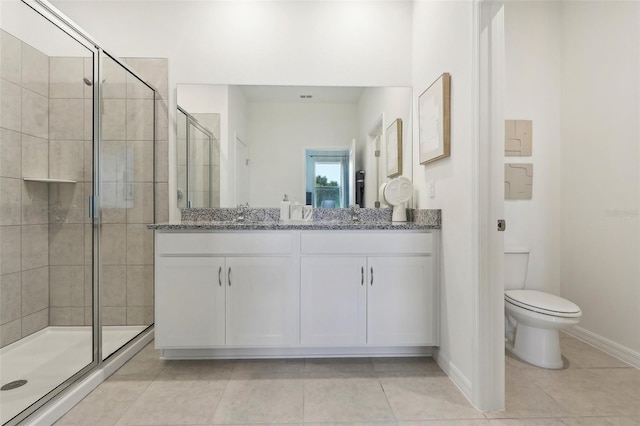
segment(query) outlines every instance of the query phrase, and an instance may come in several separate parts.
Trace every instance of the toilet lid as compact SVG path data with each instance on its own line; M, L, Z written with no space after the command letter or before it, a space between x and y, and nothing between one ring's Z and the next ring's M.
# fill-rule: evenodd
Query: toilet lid
M522 308L548 315L562 317L581 317L581 311L577 305L570 301L560 297L544 292L533 290L509 290L504 292L506 301Z

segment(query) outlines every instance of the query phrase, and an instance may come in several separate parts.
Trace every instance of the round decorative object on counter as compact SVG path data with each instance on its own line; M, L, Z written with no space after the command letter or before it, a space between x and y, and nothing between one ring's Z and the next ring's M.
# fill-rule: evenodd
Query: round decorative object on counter
M413 194L413 186L410 180L404 176L400 176L390 180L381 187L381 191L383 192L385 202L393 206L392 222L407 222L406 211L406 207L405 203L410 200Z

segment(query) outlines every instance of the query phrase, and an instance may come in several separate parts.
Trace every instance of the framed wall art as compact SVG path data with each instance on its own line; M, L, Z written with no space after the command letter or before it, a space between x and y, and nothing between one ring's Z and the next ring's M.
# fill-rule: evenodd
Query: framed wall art
M449 73L442 73L419 97L419 101L418 105L419 113L419 162L424 165L443 158L450 156L450 109L451 111L450 99L451 77Z
M402 174L402 118L397 118L386 130L386 175L390 178L398 176Z

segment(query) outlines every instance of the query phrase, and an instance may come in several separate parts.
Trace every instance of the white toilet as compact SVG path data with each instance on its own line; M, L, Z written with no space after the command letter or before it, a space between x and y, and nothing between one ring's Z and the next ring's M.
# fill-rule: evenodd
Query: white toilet
M506 349L524 361L543 368L558 369L563 367L560 348L559 335L559 330L577 324L581 316L581 310L577 305L570 301L551 294L535 290L525 290L529 253L527 248L507 248L505 252L504 267L505 289L505 307Z

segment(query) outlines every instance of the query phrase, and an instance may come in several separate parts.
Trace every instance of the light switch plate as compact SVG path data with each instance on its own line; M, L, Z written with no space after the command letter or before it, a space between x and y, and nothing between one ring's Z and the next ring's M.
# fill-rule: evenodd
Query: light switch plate
M435 183L433 180L429 180L427 184L427 191L429 198L435 198Z

